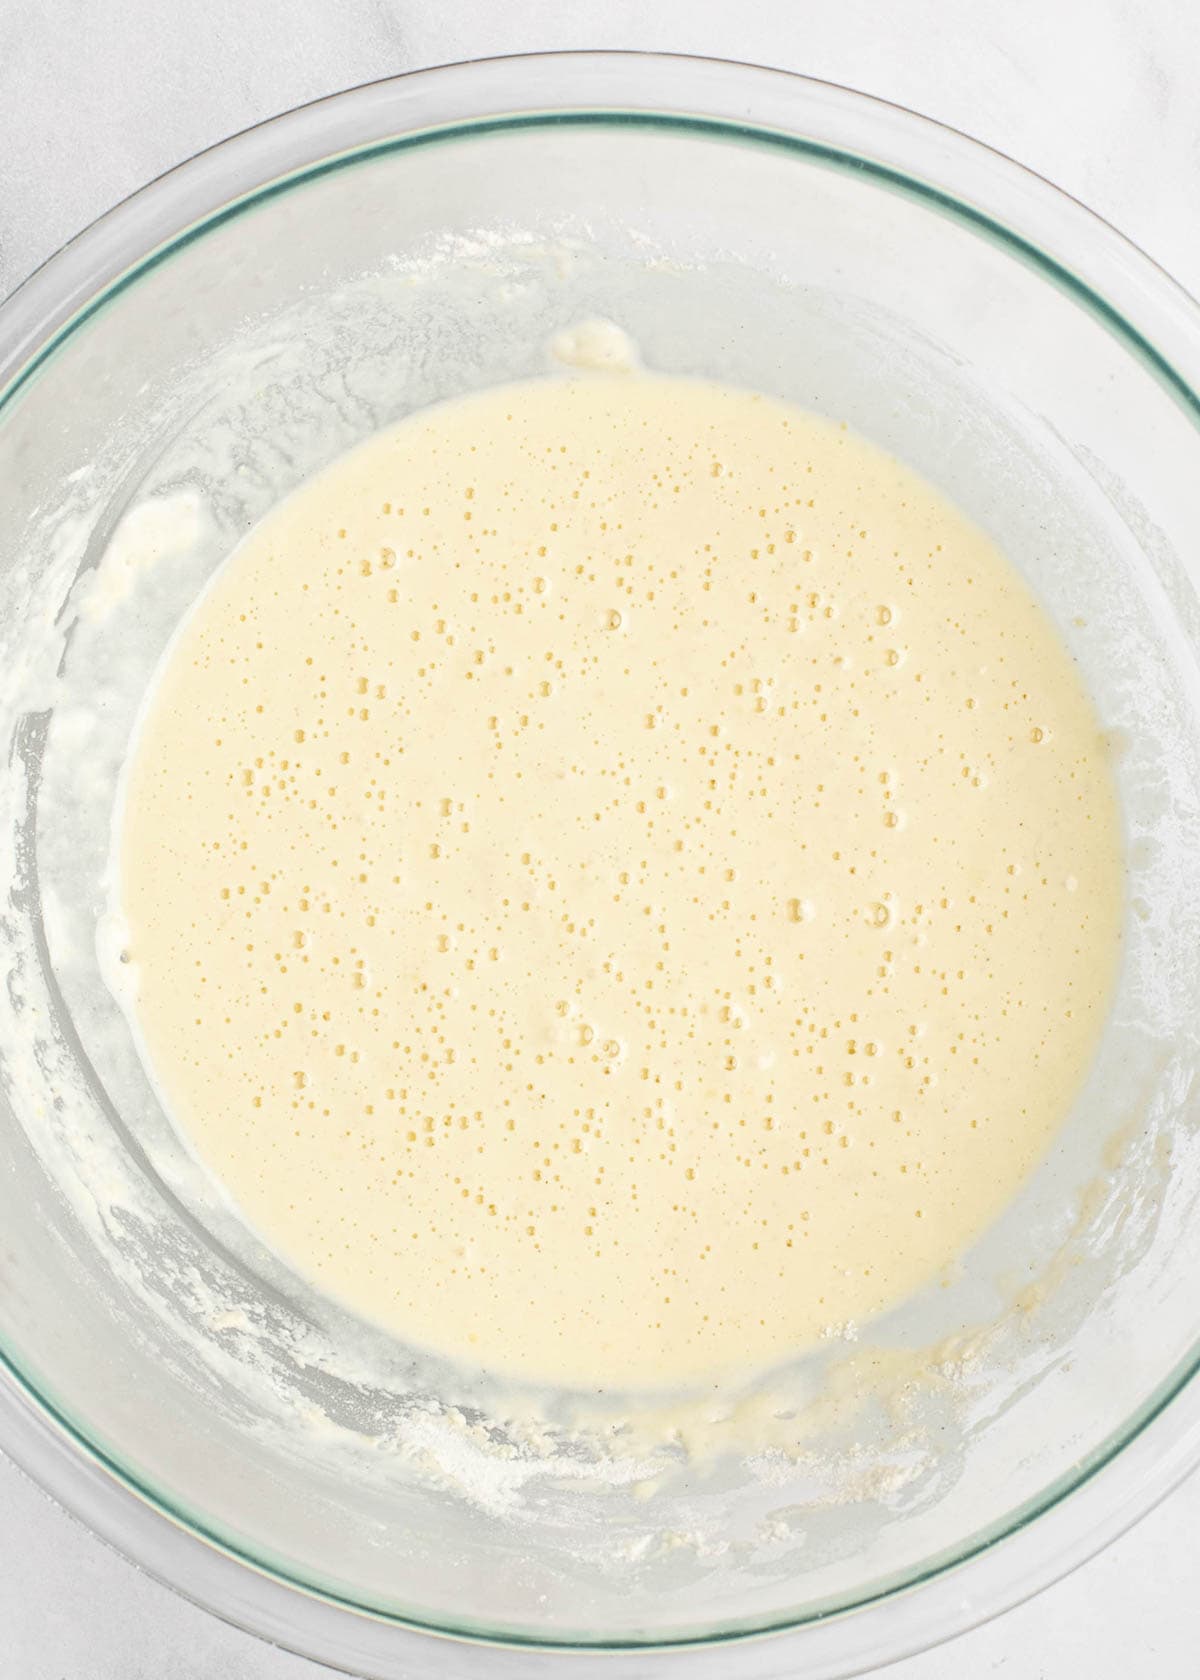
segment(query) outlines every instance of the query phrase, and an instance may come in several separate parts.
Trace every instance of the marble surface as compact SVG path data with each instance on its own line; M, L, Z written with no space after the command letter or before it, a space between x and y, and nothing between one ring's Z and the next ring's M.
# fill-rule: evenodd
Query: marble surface
M1200 60L1200 10L1176 0L738 0L606 0L601 8L578 0L230 0L46 0L0 5L0 295L12 289L63 241L126 193L196 150L272 113L354 83L437 62L509 52L590 47L674 50L764 62L839 81L902 102L987 140L1049 177L1114 222L1194 292L1200 293L1200 112L1194 71ZM11 1466L0 1459L0 1680L317 1680L326 1671L227 1628L148 1579L65 1516ZM1197 1541L1200 1530L1200 1479L1194 1477L1128 1535L1067 1580L985 1628L888 1670L889 1680L1128 1680L1196 1680L1200 1642ZM453 1649L447 1648L446 1680L455 1680Z

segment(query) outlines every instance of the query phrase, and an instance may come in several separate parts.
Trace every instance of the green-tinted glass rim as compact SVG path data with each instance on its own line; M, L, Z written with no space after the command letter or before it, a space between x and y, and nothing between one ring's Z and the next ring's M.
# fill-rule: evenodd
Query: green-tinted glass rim
M1024 262L1083 306L1130 349L1198 422L1200 418L1200 395L1167 358L1105 298L1062 263L984 211L939 188L874 159L778 129L720 118L637 110L579 109L575 110L521 113L456 122L368 143L298 169L245 194L194 222L105 285L99 293L63 323L0 393L0 414L22 388L77 330L147 274L216 228L275 198L325 176L377 158L459 140L554 127L630 127L738 141L777 150L882 184L950 217Z
M705 1633L660 1637L595 1639L577 1635L553 1637L511 1630L493 1630L465 1619L452 1623L364 1604L347 1593L298 1572L283 1561L254 1554L169 1497L147 1485L115 1456L91 1440L63 1409L46 1397L1 1346L0 1365L38 1410L47 1416L77 1447L147 1506L236 1562L336 1608L417 1632L450 1636L479 1643L535 1650L622 1652L714 1647L757 1637L794 1632L811 1625L845 1617L925 1586L974 1560L1030 1526L1095 1477L1150 1427L1200 1372L1200 1352L1156 1390L1128 1426L1044 1490L965 1543L936 1555L918 1568L899 1573L852 1600L815 1605L802 1614L761 1621L749 1619Z
M56 328L0 394L0 416L28 381L92 318L144 276L212 230L270 200L324 176L386 155L493 135L558 127L623 127L739 142L779 150L811 163L867 178L939 212L993 243L1066 293L1120 340L1196 422L1200 424L1200 396L1169 359L1096 290L1057 259L982 210L913 175L854 152L780 129L724 118L619 108L585 108L482 117L433 126L363 144L288 172L196 220L114 278ZM760 1621L749 1618L710 1632L673 1637L594 1639L584 1635L549 1636L473 1625L467 1618L455 1624L365 1604L333 1586L305 1576L283 1560L257 1555L143 1480L72 1421L70 1409L49 1398L1 1344L0 1363L32 1403L82 1451L147 1506L242 1565L337 1608L402 1628L518 1648L610 1652L718 1646L760 1635L787 1632L838 1619L912 1591L970 1562L1022 1531L1089 1482L1144 1432L1200 1372L1200 1343L1190 1356L1158 1387L1121 1430L1039 1493L969 1539L851 1599L818 1604L797 1615Z

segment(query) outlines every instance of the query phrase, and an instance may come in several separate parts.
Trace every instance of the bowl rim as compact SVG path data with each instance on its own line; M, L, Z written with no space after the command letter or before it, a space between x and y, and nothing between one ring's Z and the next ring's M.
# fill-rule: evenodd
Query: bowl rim
M626 124L774 147L834 168L853 169L926 204L1001 245L1103 322L1200 424L1200 307L1164 270L1100 217L1028 169L966 135L886 101L787 71L681 54L582 52L513 55L407 72L328 96L252 126L168 170L96 220L45 262L0 305L0 411L93 314L173 253L272 196L380 154L520 129ZM593 1640L442 1624L363 1604L253 1555L108 1454L0 1341L0 1445L58 1500L134 1560L195 1602L246 1629L338 1667L348 1650L383 1666L353 1672L413 1674L413 1640L434 1633L476 1642L475 1652L517 1647L528 1660L535 1652L675 1654L719 1653L738 1642L751 1662L745 1673L771 1675L781 1642L756 1636L786 1633L792 1661L802 1649L811 1680L857 1672L945 1639L1027 1597L1089 1557L1152 1507L1200 1458L1200 1344L1109 1439L1036 1496L954 1550L847 1604L675 1638ZM302 1605L305 1644L295 1643Z

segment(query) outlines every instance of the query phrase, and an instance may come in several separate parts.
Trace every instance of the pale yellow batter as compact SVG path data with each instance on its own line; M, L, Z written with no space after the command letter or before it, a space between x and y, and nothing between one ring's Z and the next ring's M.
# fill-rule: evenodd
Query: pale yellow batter
M421 414L337 463L275 511L236 551L181 632L151 704L129 773L120 862L141 1026L152 1067L180 1125L267 1239L322 1285L414 1341L506 1373L588 1385L662 1385L766 1364L926 1283L999 1212L1045 1149L1084 1075L1110 992L1118 940L1121 859L1113 791L1092 709L1053 630L998 550L926 484L846 430L764 398L697 383L612 375L511 386Z

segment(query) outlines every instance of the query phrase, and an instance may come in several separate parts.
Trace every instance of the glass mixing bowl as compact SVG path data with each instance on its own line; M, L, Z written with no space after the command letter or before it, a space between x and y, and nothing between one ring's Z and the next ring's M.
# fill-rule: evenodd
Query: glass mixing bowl
M840 89L760 69L667 57L580 54L463 65L368 86L280 118L198 157L131 198L53 259L0 311L0 709L4 728L0 1185L0 1442L60 1499L141 1563L215 1612L303 1652L368 1675L520 1674L570 1648L572 1672L841 1676L944 1637L1046 1583L1138 1516L1200 1456L1197 1024L1200 1020L1200 692L1197 688L1200 314L1163 273L1084 209L993 152L910 114ZM1012 1210L935 1290L715 1407L694 1399L686 1426L646 1440L554 1395L521 1400L391 1342L319 1298L260 1245L173 1133L146 1082L114 986L106 874L116 776L153 667L187 604L238 537L291 486L366 434L435 399L543 371L553 334L595 316L620 323L655 369L754 387L846 421L926 474L995 536L1031 582L1079 663L1110 737L1128 837L1128 905L1119 989L1096 1065L1060 1139Z

